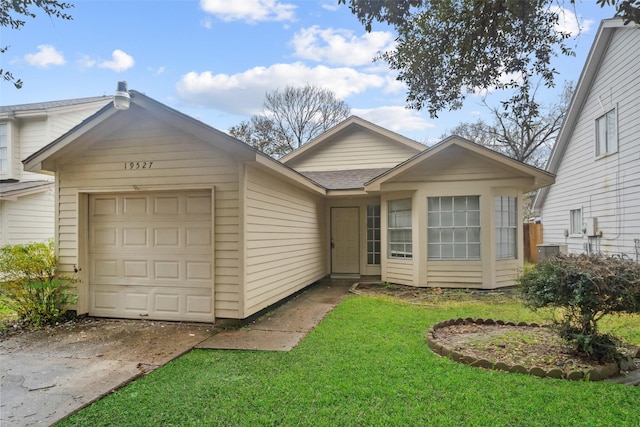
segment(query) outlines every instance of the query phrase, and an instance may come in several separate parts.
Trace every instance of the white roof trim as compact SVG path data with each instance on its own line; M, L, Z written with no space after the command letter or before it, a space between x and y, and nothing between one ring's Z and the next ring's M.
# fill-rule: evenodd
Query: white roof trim
M365 191L380 191L380 186L387 181L423 162L454 145L458 146L487 158L493 160L531 176L537 184L542 183L549 186L554 180L554 175L534 167L510 158L504 155L457 136L451 136L402 163L385 173L384 173L365 184Z

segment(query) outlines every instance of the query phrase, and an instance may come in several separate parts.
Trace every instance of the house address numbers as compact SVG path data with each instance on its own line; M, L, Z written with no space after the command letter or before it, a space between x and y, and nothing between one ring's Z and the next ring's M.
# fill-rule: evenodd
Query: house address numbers
M124 162L124 169L127 170L132 170L151 169L153 164L154 164L154 161L127 161L129 162Z

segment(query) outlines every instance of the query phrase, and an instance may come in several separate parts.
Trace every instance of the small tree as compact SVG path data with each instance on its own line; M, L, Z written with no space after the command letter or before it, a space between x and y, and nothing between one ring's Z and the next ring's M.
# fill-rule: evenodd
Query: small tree
M18 319L29 325L37 327L57 322L65 315L69 304L74 303L75 297L68 288L68 283L72 280L59 277L53 241L45 243L33 243L21 245L8 245L0 248L0 296L4 304L17 313Z
M280 157L299 147L347 118L350 114L350 108L348 104L337 98L332 91L313 85L307 85L303 87L287 86L283 91L277 90L267 93L263 105L263 112L254 116L248 121L244 121L228 130L231 135L249 144L274 157Z
M598 254L584 255L559 255L539 263L524 273L519 279L522 294L526 305L534 310L545 307L560 308L560 316L555 322L561 337L574 345L576 351L584 353L600 361L610 361L620 357L616 347L616 337L598 333L598 321L605 315L616 313L640 313L640 265L634 262Z

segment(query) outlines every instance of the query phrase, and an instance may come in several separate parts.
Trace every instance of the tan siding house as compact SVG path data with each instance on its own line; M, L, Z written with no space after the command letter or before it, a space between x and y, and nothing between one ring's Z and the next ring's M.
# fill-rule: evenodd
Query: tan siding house
M620 18L602 21L576 89L571 105L546 169L557 175L555 184L539 191L534 202L534 210L540 217L543 224L543 239L546 244L566 244L570 253L599 252L636 258L635 239L640 239L640 105L638 95L640 84L640 29L631 24L625 26Z
M27 171L22 168L21 160L29 156L83 121L110 101L111 97L96 97L41 103L6 106L0 106L0 246L8 244L20 244L37 241L45 241L54 237L54 190L53 177Z
M132 90L130 109L120 112L110 105L23 161L26 171L56 174L56 242L62 271L79 271L77 312L99 316L212 322L217 318L245 319L326 276L359 278L367 275L406 285L487 288L511 285L522 260L519 200L523 192L553 183L553 176L456 137L429 148L354 116L278 161L235 139Z

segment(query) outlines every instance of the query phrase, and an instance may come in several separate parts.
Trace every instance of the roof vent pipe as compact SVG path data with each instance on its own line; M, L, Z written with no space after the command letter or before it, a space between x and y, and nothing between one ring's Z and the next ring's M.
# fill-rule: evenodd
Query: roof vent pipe
M117 110L128 110L130 106L130 100L131 98L128 92L127 85L127 81L119 81L117 84L117 88L114 94L114 98L113 102L114 106Z

